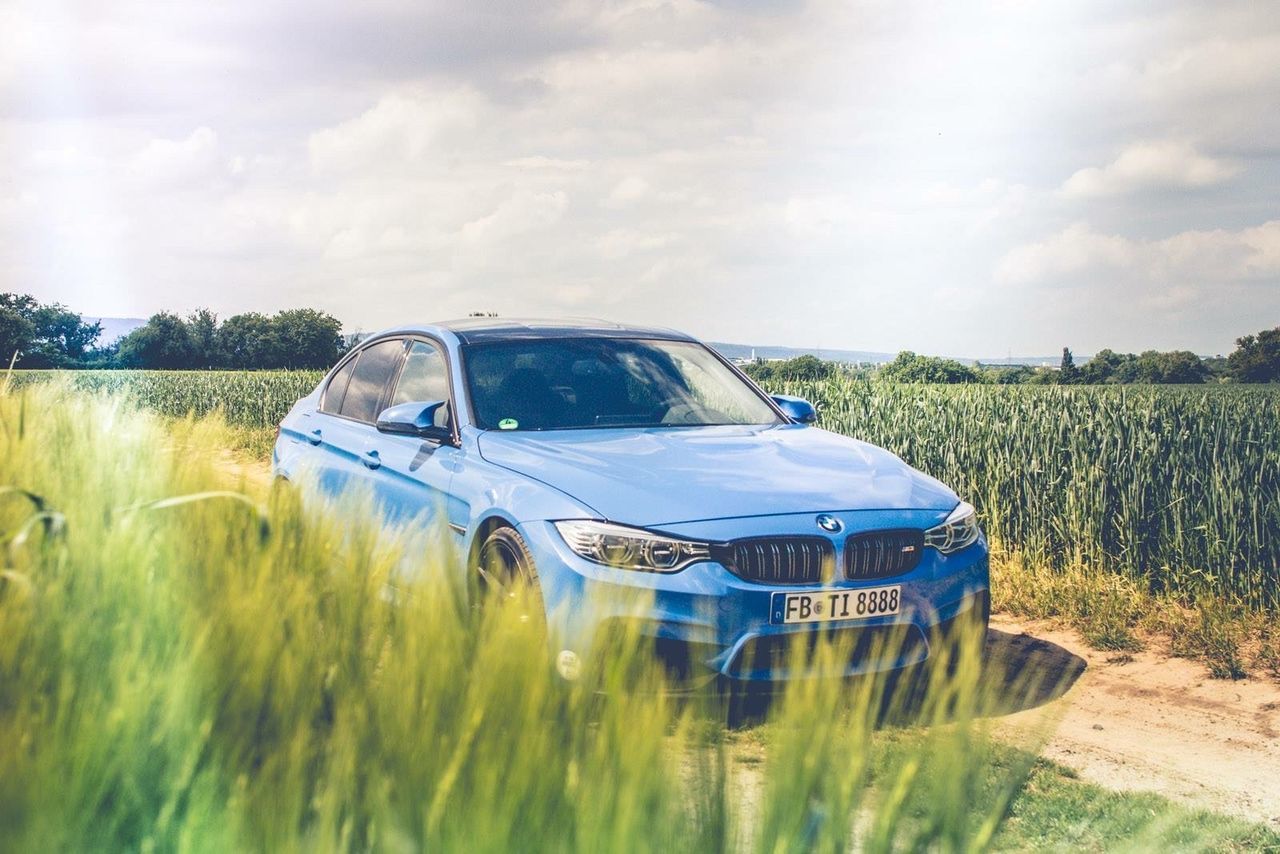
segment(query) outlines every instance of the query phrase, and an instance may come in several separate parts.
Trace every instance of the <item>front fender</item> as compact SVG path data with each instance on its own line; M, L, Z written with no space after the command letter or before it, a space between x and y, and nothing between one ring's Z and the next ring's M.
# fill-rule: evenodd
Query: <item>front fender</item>
M496 520L514 527L535 522L572 518L602 518L594 508L543 482L488 462L477 455L468 454L460 461L452 482L451 493L469 506L468 519L463 540L464 554L470 554L477 543L478 535Z

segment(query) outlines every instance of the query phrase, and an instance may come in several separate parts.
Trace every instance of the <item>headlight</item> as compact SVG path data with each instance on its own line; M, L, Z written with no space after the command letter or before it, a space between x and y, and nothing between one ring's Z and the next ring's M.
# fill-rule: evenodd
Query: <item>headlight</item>
M565 542L576 554L594 562L616 568L663 573L677 572L690 564L710 557L709 544L677 539L639 529L603 522L587 520L565 520L554 523Z
M949 554L969 546L978 539L979 531L975 508L967 502L961 502L952 512L942 524L925 531L925 545L936 549L943 554Z

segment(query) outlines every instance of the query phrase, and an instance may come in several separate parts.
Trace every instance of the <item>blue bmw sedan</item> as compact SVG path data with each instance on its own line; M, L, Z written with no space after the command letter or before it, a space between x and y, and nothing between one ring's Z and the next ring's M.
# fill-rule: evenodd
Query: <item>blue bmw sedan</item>
M648 638L684 680L766 683L788 679L787 658L776 654L799 635L849 637L848 675L895 670L926 662L937 639L960 622L985 626L989 612L987 548L973 508L944 485L876 446L814 427L815 409L802 399L768 395L712 349L679 332L594 322L530 321L484 318L387 330L360 343L284 419L273 455L275 476L336 495L368 489L388 524L446 526L456 540L459 572L470 573L477 589L503 589L522 581L537 588L556 664L571 679L597 635L620 621Z

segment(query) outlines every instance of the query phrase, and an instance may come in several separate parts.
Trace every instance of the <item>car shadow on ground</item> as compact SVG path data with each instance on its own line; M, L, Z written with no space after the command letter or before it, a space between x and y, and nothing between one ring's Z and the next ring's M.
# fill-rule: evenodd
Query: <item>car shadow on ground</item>
M1023 633L1016 634L989 628L985 639L984 662L971 702L953 698L944 703L929 694L938 690L939 678L931 678L922 667L888 677L878 694L881 699L876 725L886 728L932 724L969 717L998 718L1041 707L1065 695L1088 667L1083 658L1052 642ZM780 695L769 693L745 693L729 700L728 721L731 728L751 727L766 720L773 704Z
M992 717L1013 714L1042 706L1065 695L1085 671L1087 664L1083 658L1052 642L1024 633L1015 634L988 628L986 640L987 665L984 669L980 689L988 697L999 698L988 716Z

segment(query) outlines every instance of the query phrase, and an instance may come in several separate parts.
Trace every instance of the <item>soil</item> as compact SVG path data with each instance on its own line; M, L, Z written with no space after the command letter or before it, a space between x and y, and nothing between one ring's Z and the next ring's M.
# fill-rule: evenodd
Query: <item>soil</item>
M1042 674L1045 685L1060 685L1035 706L1000 717L996 726L1017 737L1047 725L1048 742L1040 749L1043 756L1075 770L1084 779L1114 790L1152 791L1183 803L1245 818L1280 829L1280 684L1266 678L1235 681L1211 679L1203 663L1175 658L1156 650L1120 654L1089 649L1076 632L1043 622L1019 620L995 614L988 641L991 658L1012 663L1011 671Z
M228 477L228 488L237 489L257 499L263 498L269 490L271 483L271 468L269 463L247 457L245 454L224 450L215 462L216 467Z

